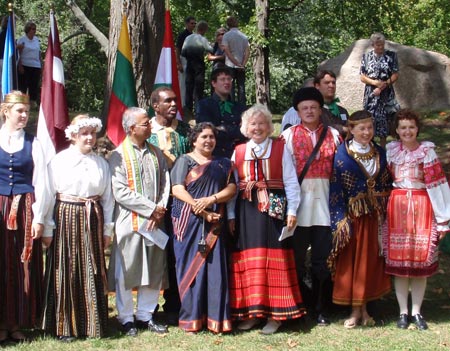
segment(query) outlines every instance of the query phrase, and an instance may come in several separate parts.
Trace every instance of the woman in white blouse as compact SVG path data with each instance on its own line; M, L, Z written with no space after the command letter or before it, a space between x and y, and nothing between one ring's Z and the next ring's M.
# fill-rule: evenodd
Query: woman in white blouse
M394 181L393 185L394 189L389 199L387 229L384 233L384 247L386 263L386 272L394 276L395 290L400 311L397 327L403 329L408 328L409 322L413 322L420 331L429 328L421 313L421 307L426 288L427 277L432 276L438 270L438 244L449 229L448 223L450 219L450 189L441 164L434 150L435 146L432 142L417 140L420 127L419 115L411 110L406 109L398 111L395 119L396 133L400 140L391 142L387 146L387 160ZM410 292L412 302L410 318L408 312L408 296Z
M301 317L306 312L301 306L302 300L297 279L294 255L290 239L278 241L284 224L292 232L296 226L296 214L300 201L300 188L293 162L282 140L272 140L270 136L274 130L271 113L263 105L255 105L245 112L242 117L241 133L250 139L247 143L237 146L232 157L236 168L235 173L239 190L237 198L236 208L230 203L228 214L230 230L236 237L236 246L231 258L230 308L233 319L239 321L238 329L247 330L258 324L261 319L267 319L267 323L260 333L271 334L277 331L282 321Z
M24 131L29 117L29 97L19 91L13 91L6 95L2 104L0 114L3 124L0 130L0 285L0 343L9 338L18 341L24 341L25 335L18 329L35 327L40 317L42 288L42 246L40 238L44 230L44 223L45 207L47 202L45 188L47 177L44 155L40 144L36 138Z
M41 73L41 60L40 41L36 34L36 24L30 21L25 24L24 30L26 34L17 40L17 48L20 54L18 64L18 79L19 89L24 93L28 92L31 101L34 105L38 100L39 96L39 84Z
M108 312L104 253L104 249L109 245L113 226L112 219L114 203L111 190L111 176L107 161L92 152L96 142L96 133L101 130L101 121L97 118L91 118L85 115L79 115L73 119L71 125L66 128L66 137L71 140L71 146L54 157L49 166L50 191L52 196L51 207L47 215L46 223L51 223L54 218L54 224L46 226L44 236L54 238L47 254L46 267L46 291L43 319L43 328L65 342L71 341L78 337L102 337L106 331Z

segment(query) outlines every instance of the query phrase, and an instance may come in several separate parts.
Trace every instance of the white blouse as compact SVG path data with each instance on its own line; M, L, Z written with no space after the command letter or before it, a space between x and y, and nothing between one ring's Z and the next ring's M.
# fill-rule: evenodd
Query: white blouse
M113 220L114 200L111 189L111 175L108 163L101 157L92 152L87 154L82 154L76 146L73 145L57 154L52 160L49 165L49 178L50 206L46 218L46 224L44 236L51 236L55 225L53 218L53 213L56 200L55 195L58 193L80 197L90 197L99 195L101 198L100 202L103 208L104 220L104 235L110 236L114 225Z

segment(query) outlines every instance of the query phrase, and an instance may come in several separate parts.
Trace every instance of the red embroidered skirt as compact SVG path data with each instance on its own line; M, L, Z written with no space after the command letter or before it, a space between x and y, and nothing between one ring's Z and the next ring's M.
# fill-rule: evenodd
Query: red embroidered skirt
M426 190L394 189L391 194L388 206L388 219L384 234L383 243L386 260L386 273L398 276L409 277L425 277L430 276L435 273L438 267L438 245L439 235L436 230L433 211L429 197Z

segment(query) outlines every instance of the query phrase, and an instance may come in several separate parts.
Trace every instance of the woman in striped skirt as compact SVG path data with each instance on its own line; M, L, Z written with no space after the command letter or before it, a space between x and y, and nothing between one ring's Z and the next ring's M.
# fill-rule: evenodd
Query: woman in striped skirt
M42 285L42 246L40 238L44 229L44 219L46 202L45 195L46 169L45 158L41 145L37 139L24 131L29 117L29 97L19 91L13 91L6 95L0 109L0 116L3 124L0 130L0 343L8 339L23 341L26 337L19 329L26 328L32 328L36 326L41 313Z
M112 218L114 203L110 186L111 177L107 162L92 151L96 141L96 133L101 130L101 121L97 118L90 118L84 114L73 118L71 125L66 129L66 137L71 140L71 146L54 157L49 166L50 189L54 205L50 209L45 223L51 223L54 219L54 226L49 225L45 227L44 237L53 236L53 241L47 253L45 282L46 292L42 327L47 331L57 336L61 341L68 342L78 337L102 337L105 333L108 314L104 250L109 244L113 225Z

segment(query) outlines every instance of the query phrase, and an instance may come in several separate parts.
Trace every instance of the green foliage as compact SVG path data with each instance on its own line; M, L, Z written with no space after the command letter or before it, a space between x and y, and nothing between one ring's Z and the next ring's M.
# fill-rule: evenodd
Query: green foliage
M100 51L100 46L83 28L66 5L64 0L53 0L60 37L68 105L70 110L85 111L100 111L102 107L107 65L107 59L105 53ZM49 20L50 2L42 0L35 0L31 1L19 0L14 3L14 9L16 16L16 38L24 35L23 28L28 19L34 21L37 26L37 36L41 42L42 61L44 60L49 31ZM109 25L109 2L80 0L76 2L98 29L107 34ZM7 2L1 1L0 5L4 4L5 14L7 11Z
M268 48L271 79L271 107L274 112L283 112L289 107L292 94L305 78L314 75L318 65L324 60L338 55L356 40L369 37L374 31L383 32L389 40L450 55L450 0L383 0L269 0L271 10L269 14L268 37L261 36L256 27L255 0L170 0L174 38L184 27L185 16L192 15L209 23L210 29L206 36L212 42L216 28L224 26L227 16L234 15L239 18L241 30L249 36L252 47L257 44ZM73 110L101 110L104 86L106 78L107 62L105 55L89 34L72 36L83 29L63 0L54 0L62 44L69 108ZM49 2L42 0L17 0L14 4L17 17L17 37L23 34L23 24L31 18L37 25L37 34L41 41L42 53L47 47ZM108 34L110 2L101 0L76 0L77 4L103 33ZM255 100L254 78L249 64L247 72L247 97L249 104ZM8 1L0 0L5 15Z

